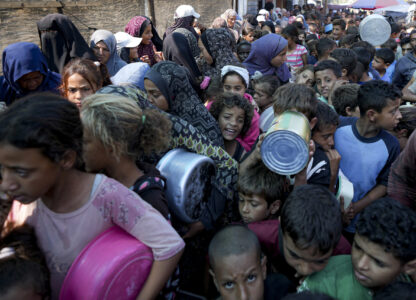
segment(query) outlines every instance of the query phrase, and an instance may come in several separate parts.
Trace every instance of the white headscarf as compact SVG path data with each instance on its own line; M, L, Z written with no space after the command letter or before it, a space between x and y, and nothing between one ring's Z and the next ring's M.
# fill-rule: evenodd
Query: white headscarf
M229 73L233 71L239 74L244 80L247 88L249 85L249 73L247 70L247 69L241 67L230 65L225 65L221 70L221 79L222 79Z

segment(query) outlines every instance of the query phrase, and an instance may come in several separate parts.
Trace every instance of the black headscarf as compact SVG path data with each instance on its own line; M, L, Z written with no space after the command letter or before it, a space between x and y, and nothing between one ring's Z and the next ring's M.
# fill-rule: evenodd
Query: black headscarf
M193 56L192 52L189 46L187 38L183 34L175 32L166 37L163 43L163 53L166 60L172 61L187 68L194 80L202 75L200 71Z
M195 36L197 40L199 39L199 35L198 35L193 27L193 23L194 17L192 16L186 16L188 17L184 17L175 19L175 23L172 26L168 27L164 35L164 39L169 35L173 33L176 29L180 28L184 28L190 31Z
M61 73L65 65L73 58L86 58L84 59L98 60L78 30L72 22L67 16L60 14L49 14L36 23L37 24L42 52L46 57L49 69L55 72Z

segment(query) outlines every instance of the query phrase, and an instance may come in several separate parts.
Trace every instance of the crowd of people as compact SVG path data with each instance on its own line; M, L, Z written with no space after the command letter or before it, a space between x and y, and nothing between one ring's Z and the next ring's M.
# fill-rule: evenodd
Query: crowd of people
M229 8L210 24L199 23L200 16L191 5L181 5L175 11L173 24L160 36L149 17L137 15L127 22L123 33L97 29L87 42L69 18L61 13L48 15L37 22L41 47L23 40L7 46L2 53L3 74L0 78L0 225L0 299L58 299L64 280L73 262L94 238L113 226L119 227L150 248L154 259L150 272L137 298L141 300L157 299L336 299L379 300L416 298L416 91L416 23L390 22L390 37L380 46L360 39L359 24L370 12L344 10L327 12L313 5L296 6L290 11L268 3L255 15L241 16ZM215 166L195 221L189 224L176 215L168 199L167 182L179 179L163 176L155 166L166 153L178 148L210 158ZM302 113L311 131L307 163L297 175L278 174L267 167L262 158L262 144L278 118L288 111ZM342 190L344 181L351 183L353 195L348 203Z

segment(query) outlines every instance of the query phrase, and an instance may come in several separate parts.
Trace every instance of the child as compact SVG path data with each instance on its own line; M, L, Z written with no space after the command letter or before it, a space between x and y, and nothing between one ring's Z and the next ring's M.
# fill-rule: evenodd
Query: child
M329 187L332 192L334 192L336 183L338 177L339 165L341 158L338 152L334 148L334 134L336 130L339 123L339 119L337 113L329 106L322 102L318 102L317 109L316 118L317 116L317 122L312 132L312 138L315 143L315 147L317 148L321 147L327 156L329 160L330 165L331 177Z
M260 164L253 165L252 168L241 170L238 180L239 202L239 212L244 223L260 222L261 221L275 218L279 215L277 214L285 199L288 188L286 177L275 173L269 170L263 163L258 163Z
M57 96L38 94L18 101L0 115L0 139L1 189L14 199L32 209L33 213L24 220L34 228L38 235L40 248L44 251L51 275L52 298L57 299L64 279L71 264L89 242L105 230L113 226L119 226L151 248L155 259L151 272L137 299L151 299L157 296L177 264L184 246L184 242L164 218L154 209L136 194L116 181L101 174L88 174L83 171L82 152L82 127L78 108L73 104ZM24 218L17 210L13 217L18 220Z
M266 132L271 126L273 122L274 117L273 106L273 100L272 96L279 86L280 82L276 76L270 75L264 75L259 78L254 80L254 99L259 109L260 117L259 123L261 132Z
M331 95L331 101L334 108L338 115L343 116L355 117L359 118L360 114L357 97L358 97L358 92L361 85L355 84L346 84L336 88Z
M307 64L307 52L306 48L298 43L298 30L295 25L292 24L283 29L282 36L287 40L288 44L288 49L286 55L286 63L290 68L292 75L292 81L295 81L295 76L296 70L302 67Z
M44 256L38 246L34 230L29 225L25 225L16 228L6 235L0 242L0 297L3 299L50 299L49 273Z
M345 48L350 49L352 45L356 42L357 42L357 34L347 34L340 38L339 43L339 47L341 48Z
M341 19L334 19L332 23L333 26L332 35L337 44L338 44L340 39L344 36L346 27L346 23L345 20Z
M238 58L241 63L247 58L250 52L251 48L251 44L248 42L244 40L237 45L237 54Z
M332 257L325 269L306 278L299 290L308 290L325 293L340 300L355 299L371 299L374 292L383 288L396 280L409 281L408 275L413 274L416 270L416 214L396 201L389 198L383 198L374 202L363 211L357 224L357 231L355 235L351 255Z
M332 51L330 55L330 59L332 59L338 62L341 66L342 70L342 74L341 78L344 80L348 80L350 75L353 71L355 68L357 61L357 56L353 50L349 49L342 48L338 48L333 51Z
M325 60L326 60L329 58L329 54L335 49L337 45L336 42L328 38L321 38L318 42L316 48L318 56L318 62Z
M310 65L314 65L317 63L318 59L318 54L317 50L318 40L309 40L306 44L307 49L308 51L307 60L307 64Z
M309 87L313 87L315 80L314 71L314 67L311 65L307 65L302 68L300 68L297 72L296 78L296 82L294 83L300 84L304 84L308 86Z
M398 139L400 146L401 152L405 148L407 143L410 136L416 128L416 106L400 106L399 110L402 116L402 118L393 131L389 132Z
M360 111L360 118L351 117L340 119L340 124L335 133L335 147L341 156L340 169L353 184L354 188L354 196L352 200L355 217L346 229L350 236L355 232L355 223L360 212L373 201L385 195L390 166L397 157L400 151L400 147L397 139L385 131L393 130L401 118L401 114L399 110L400 100L400 92L392 85L380 80L375 80L364 84L360 87L357 98Z
M232 156L238 163L245 152L243 146L235 139L239 136L244 137L249 130L254 110L253 106L248 103L246 99L237 94L225 93L217 99L210 107L210 112L218 122L221 131L224 139L225 149L230 156Z
M366 48L362 47L353 47L352 50L356 53L357 57L357 62L360 62L364 68L363 73L361 77L357 83L360 84L364 84L362 83L370 81L373 79L370 75L370 65L372 58L371 59L371 54ZM379 77L378 73L377 74Z
M232 225L226 227L217 233L211 241L208 249L210 265L210 273L222 300L246 299L255 300L280 299L288 293L292 291L293 287L287 278L279 274L273 274L266 278L267 270L266 264L267 260L262 254L259 242L255 234L246 227L239 225Z
M169 220L169 212L164 192L165 188L164 179L156 168L149 164L143 163L136 165L136 161L141 161L142 155L158 154L167 149L171 140L171 122L157 110L149 109L142 111L135 101L128 98L111 95L94 95L86 99L81 110L81 118L83 125L83 159L85 163L85 167L88 172L97 173L102 172L121 183L135 192L144 200L150 204L162 214L165 218Z
M379 74L381 78L381 80L391 83L392 77L391 79L392 74L387 73L387 70L390 65L395 61L395 56L394 52L390 49L386 48L382 48L377 50L373 60L372 62L372 66Z
M286 200L280 214L280 221L272 223L273 220L267 221L272 225L266 228L267 223L263 221L260 227L258 223L249 223L249 228L255 232L259 239L267 256L276 268L295 283L299 282L299 278L309 275L324 269L331 255L350 254L351 247L341 234L342 229L341 212L340 206L332 193L326 188L316 185L304 185L295 187Z
M318 63L318 65L314 68L316 84L317 89L320 95L318 99L327 104L329 104L328 99L337 81L341 79L342 73L341 65L337 62L332 60L325 60Z
M373 300L394 300L398 299L403 300L413 300L416 294L416 284L408 282L394 282L380 291L379 291L374 295Z

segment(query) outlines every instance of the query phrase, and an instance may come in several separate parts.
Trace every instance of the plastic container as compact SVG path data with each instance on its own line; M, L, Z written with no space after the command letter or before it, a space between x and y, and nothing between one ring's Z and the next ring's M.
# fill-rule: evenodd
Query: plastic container
M73 263L68 272L60 292L60 300L108 300L119 299L132 300L136 298L144 284L150 272L153 261L153 255L151 249L146 246L134 237L117 227L112 227L101 234L87 245Z
M167 177L167 182L166 195L169 207L173 214L185 223L191 223L197 221L207 201L211 187L211 179L215 174L215 163L208 157L189 152L181 148L177 148L170 151L158 162L157 167L163 176Z
M374 46L379 46L383 44L390 38L391 32L391 27L387 20L383 16L376 14L368 16L362 20L359 26L359 31L361 39L368 42Z
M338 187L336 195L336 198L340 201L341 196L343 197L344 201L344 209L347 209L351 202L354 196L354 186L342 172L340 169L338 179Z
M264 164L273 172L283 175L293 175L298 173L304 169L309 159L309 144L311 136L311 132L309 122L303 114L293 111L286 111L275 118L273 124L267 132L261 147L261 154Z

